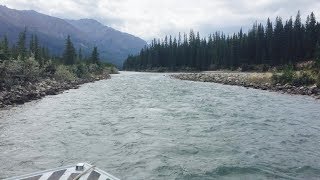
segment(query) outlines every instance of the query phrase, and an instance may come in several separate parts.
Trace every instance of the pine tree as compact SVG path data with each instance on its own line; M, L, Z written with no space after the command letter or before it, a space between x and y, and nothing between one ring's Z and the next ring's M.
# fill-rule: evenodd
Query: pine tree
M276 20L276 25L275 23L273 42L272 48L273 60L274 61L273 64L278 65L284 62L283 51L284 33L283 29L284 30L283 26L282 19L281 17L277 17Z
M305 43L306 47L307 58L311 58L314 55L318 36L316 28L316 22L317 24L314 13L312 12L310 16L308 16L306 24L306 39Z
M4 60L8 60L10 56L9 45L9 43L6 35L5 35L1 43L1 49L0 47L1 51L2 57Z
M284 40L286 40L282 43L284 43L284 48L286 49L283 49L284 53L284 57L283 57L285 61L284 63L290 63L290 65L293 61L293 22L291 17L286 23L284 27Z
M63 55L63 59L65 64L67 65L71 65L75 64L76 58L76 56L75 49L71 40L71 38L69 34L66 40L65 47Z
M18 56L22 59L20 60L25 60L27 55L26 42L26 36L27 30L25 27L25 30L19 34L19 38L17 46L18 46Z
M40 50L39 43L37 35L34 36L33 44L32 46L35 59L35 60L39 62L40 66L42 66L41 56L39 55L41 55Z
M303 58L304 54L303 43L303 27L302 27L300 11L299 10L294 23L293 34L294 32L293 39L293 56L294 62L296 62L300 59Z
M170 36L166 36L162 41L158 40L153 40L150 46L143 48L138 56L129 56L125 63L125 68L137 70L160 67L164 67L171 70L186 68L190 68L198 70L206 70L220 68L228 68L243 67L244 70L252 65L266 64L273 65L284 65L306 60L306 58L314 58L318 56L313 53L318 52L320 48L316 49L316 41L320 42L320 24L316 22L315 15L312 13L307 19L305 26L301 22L300 11L293 22L292 18L287 20L284 25L281 17L277 17L274 25L268 17L266 27L255 22L253 26L246 34L240 28L240 32L228 37L224 33L218 32L210 34L208 38L201 38L198 32L196 35L192 29L188 35L184 33L183 37L179 34L178 38Z
M81 61L83 60L82 50L83 49L79 48L78 53L78 60Z
M34 56L35 51L34 44L34 35L32 34L30 39L29 46L29 56Z
M273 39L273 26L269 18L268 17L266 30L265 34L266 32L265 38L266 36L266 45L265 43L266 49L266 63L271 64L272 60L272 47L273 41L272 43Z
M96 45L93 49L91 56L91 63L98 64L99 64L99 55Z
M16 45L17 44L13 44L11 48L11 58L13 59L17 59L19 55L18 49Z

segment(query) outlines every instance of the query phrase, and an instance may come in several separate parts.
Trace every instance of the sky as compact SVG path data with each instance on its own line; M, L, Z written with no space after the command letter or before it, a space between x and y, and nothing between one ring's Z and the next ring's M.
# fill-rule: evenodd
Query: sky
M162 38L166 35L176 35L180 32L188 32L192 29L205 36L216 31L222 31L228 34L236 33L241 27L245 30L252 26L255 21L265 23L269 16L273 21L278 15L286 19L291 16L294 18L300 9L302 15L302 19L305 20L307 15L314 11L318 20L320 20L320 0L0 0L0 5L5 5L10 8L22 10L34 10L52 16L61 18L74 19L90 18L95 19L103 24L124 32L129 33L149 41L154 38Z

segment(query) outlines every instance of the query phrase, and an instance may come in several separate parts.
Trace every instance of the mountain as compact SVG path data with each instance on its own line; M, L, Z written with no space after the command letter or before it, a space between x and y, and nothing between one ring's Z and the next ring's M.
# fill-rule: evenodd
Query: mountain
M129 54L137 54L147 43L143 40L130 34L121 32L109 27L103 25L97 21L92 19L88 19L72 20L62 19L42 14L32 10L18 10L10 9L5 6L0 6L0 36L6 34L11 44L16 42L19 33L27 27L27 31L29 35L37 33L40 43L48 47L51 52L56 55L61 55L63 51L66 37L70 35L74 44L77 49L81 47L88 56L92 50L93 46L97 46L100 54L100 58L116 65L120 67Z

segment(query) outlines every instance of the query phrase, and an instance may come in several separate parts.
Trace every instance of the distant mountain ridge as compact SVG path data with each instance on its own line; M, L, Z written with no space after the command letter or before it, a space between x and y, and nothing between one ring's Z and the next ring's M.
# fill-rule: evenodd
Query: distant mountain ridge
M68 20L54 17L39 13L33 10L18 10L10 9L5 6L0 6L0 36L7 35L10 42L14 44L17 40L18 35L26 26L29 35L33 33L38 35L41 44L47 46L52 53L58 55L62 54L66 37L70 35L74 44L77 49L81 47L88 56L94 46L97 46L99 50L101 59L106 60L120 67L129 54L137 54L147 43L142 39L129 34L118 31L110 27L103 25L97 21L92 19Z

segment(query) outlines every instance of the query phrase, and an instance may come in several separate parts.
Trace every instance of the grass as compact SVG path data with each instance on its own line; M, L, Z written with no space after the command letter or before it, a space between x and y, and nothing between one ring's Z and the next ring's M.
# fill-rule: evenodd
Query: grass
M272 82L272 73L251 73L248 78L248 81L252 83L259 84L267 84L267 83L271 84Z

